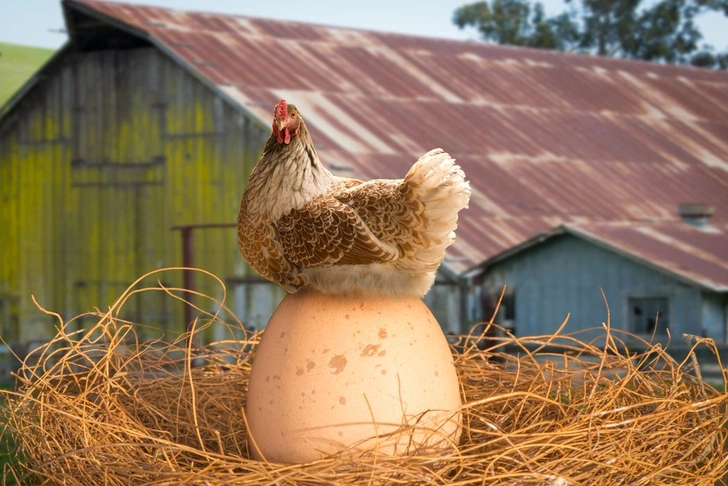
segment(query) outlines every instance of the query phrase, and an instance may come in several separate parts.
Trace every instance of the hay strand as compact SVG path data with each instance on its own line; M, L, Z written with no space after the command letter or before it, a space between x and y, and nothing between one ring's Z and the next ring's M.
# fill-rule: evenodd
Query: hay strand
M662 347L604 326L601 340L586 342L562 332L518 339L493 323L485 324L485 332L462 335L452 348L463 394L463 434L456 450L441 456L390 457L371 451L354 456L335 456L308 464L284 465L251 460L244 410L251 361L261 334L246 332L240 322L225 323L222 316L233 317L223 303L198 293L196 299L214 303L220 311L207 314L199 303L195 309L202 315L189 332L170 342L141 342L135 330L144 323L130 323L119 318L121 307L136 292L164 292L172 298L181 300L187 289L140 287L143 276L106 312L89 312L96 324L79 331L52 312L59 323L55 338L32 353L17 374L18 390L6 393L5 427L18 444L17 461L5 473L6 478L49 485L130 484L142 485L381 484L519 485L721 485L728 470L726 395L704 383L696 360L675 361ZM194 346L203 330L212 325L226 327L232 338L202 346ZM717 354L714 341L690 336L692 348L707 347ZM638 353L629 350L636 339L645 350Z

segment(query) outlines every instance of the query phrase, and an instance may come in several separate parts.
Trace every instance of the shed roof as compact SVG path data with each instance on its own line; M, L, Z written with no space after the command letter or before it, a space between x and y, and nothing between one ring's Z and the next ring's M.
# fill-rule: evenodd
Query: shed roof
M143 38L167 52L183 66L244 111L268 125L274 105L281 97L295 103L302 111L323 161L339 172L360 177L401 177L418 156L436 145L455 155L470 180L474 190L470 208L461 214L457 240L444 262L456 275L566 222L600 238L627 242L641 230L661 234L664 228L679 228L678 203L701 202L716 207L712 223L728 247L728 72L502 46L213 13L194 12L92 0L64 0L71 39L83 43L86 25L73 25L73 11ZM669 266L674 250L639 253L647 259ZM694 278L712 281L712 273L696 263ZM728 262L725 252L705 260ZM641 222L633 231L622 222Z
M485 265L493 265L533 248L562 235L571 235L583 239L668 274L679 280L716 292L728 292L728 226L717 227L709 224L698 227L676 221L654 222L586 222L562 224L525 241L490 259Z

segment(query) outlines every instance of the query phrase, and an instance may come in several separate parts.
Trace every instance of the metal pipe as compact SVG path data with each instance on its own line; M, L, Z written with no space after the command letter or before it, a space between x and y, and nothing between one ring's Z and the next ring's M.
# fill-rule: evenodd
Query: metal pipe
M194 271L190 269L194 268L193 230L193 226L186 226L181 227L183 264L185 268L183 276L183 286L185 290L184 298L187 302L184 313L186 326L186 332L191 333L194 316L193 308L194 296L193 290L195 286L194 281Z

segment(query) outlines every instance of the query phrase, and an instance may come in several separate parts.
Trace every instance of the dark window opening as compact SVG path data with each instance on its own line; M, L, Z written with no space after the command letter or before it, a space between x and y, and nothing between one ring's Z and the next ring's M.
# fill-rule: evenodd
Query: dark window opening
M669 299L665 297L631 297L629 300L629 316L632 333L642 335L652 335L665 336L669 327Z

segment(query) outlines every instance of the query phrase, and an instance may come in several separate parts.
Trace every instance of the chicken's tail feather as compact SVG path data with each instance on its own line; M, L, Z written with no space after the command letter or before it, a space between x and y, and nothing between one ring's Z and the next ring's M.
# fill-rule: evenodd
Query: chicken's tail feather
M413 244L416 249L406 260L415 268L437 269L445 254L446 248L454 242L454 231L457 227L458 211L468 207L471 189L463 171L448 154L441 149L434 149L420 157L404 178L407 192L407 199L416 207L415 211L421 215L421 226L415 231ZM408 264L403 260L400 264Z

